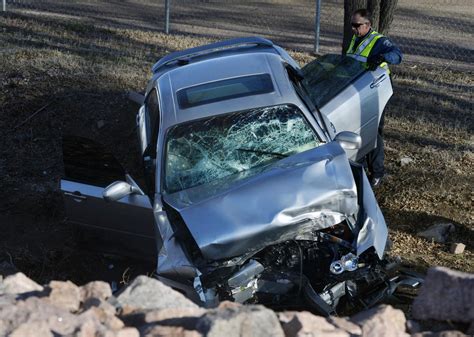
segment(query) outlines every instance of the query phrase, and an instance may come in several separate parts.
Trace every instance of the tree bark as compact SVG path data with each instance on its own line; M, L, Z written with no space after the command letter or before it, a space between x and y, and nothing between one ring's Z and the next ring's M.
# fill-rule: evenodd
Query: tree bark
M368 0L367 9L371 12L372 16L372 26L374 30L378 31L379 24L379 20L381 20L380 13L381 5L381 1L384 1L382 0Z
M342 48L342 52L345 53L350 43L352 36L351 17L353 12L358 9L367 7L367 0L344 0L344 32Z
M380 20L378 30L380 33L384 34L388 33L391 24L393 20L394 15L398 2L398 0L380 0Z

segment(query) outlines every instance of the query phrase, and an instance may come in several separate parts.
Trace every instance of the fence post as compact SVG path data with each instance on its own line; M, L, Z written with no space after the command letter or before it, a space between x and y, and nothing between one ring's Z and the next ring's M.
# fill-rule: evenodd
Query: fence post
M314 51L315 53L319 53L320 35L320 24L321 4L321 0L316 0L315 20L315 25L314 30L315 28L315 34Z
M165 33L168 34L169 34L169 27L170 9L170 0L165 0Z
M4 13L6 10L6 0L3 0L3 4L2 7Z

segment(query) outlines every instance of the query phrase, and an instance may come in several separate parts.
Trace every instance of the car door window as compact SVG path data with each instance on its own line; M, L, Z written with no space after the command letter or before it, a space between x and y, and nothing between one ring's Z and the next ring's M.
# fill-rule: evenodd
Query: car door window
M316 60L308 64L302 68L304 78L302 82L306 89L313 103L319 108L323 106L361 75L366 70L360 62L350 57L332 54L328 54L323 56Z
M68 180L101 187L105 187L117 180L123 180L125 175L125 171L115 157L101 146L92 140L83 137L75 136L64 136L62 140L64 168L65 176Z

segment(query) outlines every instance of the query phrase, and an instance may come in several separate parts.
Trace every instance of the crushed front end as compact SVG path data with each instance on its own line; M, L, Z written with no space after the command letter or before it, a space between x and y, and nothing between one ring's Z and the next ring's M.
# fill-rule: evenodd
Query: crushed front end
M383 258L388 234L385 222L362 166L348 162L344 152L336 142L286 158L258 176L212 196L201 189L164 198L166 217L162 212L160 228L164 242L158 261L159 278L205 306L214 306L224 300L246 303L262 303L270 306L304 307L304 302L323 315L328 315L347 305L373 305L392 293L401 279L393 276L393 266ZM197 200L192 198L203 195L208 197ZM246 217L244 212L250 213L253 217Z

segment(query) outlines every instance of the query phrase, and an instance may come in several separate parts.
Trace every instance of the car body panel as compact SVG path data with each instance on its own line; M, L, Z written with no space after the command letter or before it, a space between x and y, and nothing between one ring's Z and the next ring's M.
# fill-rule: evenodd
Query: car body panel
M386 246L388 235L388 229L381 211L366 175L364 173L363 178L363 207L366 215L362 223L357 239L357 254L359 255L368 250L373 246L379 258L382 259Z
M212 184L200 186L164 196L164 201L179 212L205 258L212 259L220 259L229 258L279 242L293 238L299 233L311 230L319 230L341 222L347 217L357 212L357 193L348 160L343 149L336 142L332 142L278 161L259 175L238 182L222 190L209 192L213 188Z
M61 183L61 188L64 198L65 209L70 223L81 228L82 230L99 239L100 243L104 245L104 250L122 252L126 255L139 256L152 260L156 254L156 239L153 222L153 213L149 198L142 195L130 195L116 202L108 202L103 199L102 194L104 189L101 187L70 181L63 179ZM105 237L111 242L102 241L101 236Z
M348 150L348 154L349 158L356 160L360 159L373 149L376 145L377 131L380 120L386 104L393 93L388 74L385 69L379 68L373 72L366 72L352 84L346 88L329 102L319 109L324 114L325 114L334 126L333 132L336 134L341 131L351 131L360 135L362 139L362 145L360 149L356 150Z
M165 74L157 80L157 85L167 92L161 92L161 96L164 98L162 106L163 115L161 127L165 130L177 124L197 119L248 109L283 104L294 104L298 106L303 104L289 81L288 76L281 59L278 55L267 53L254 53L252 54L234 55L223 58L204 61L175 69ZM225 79L249 76L259 74L270 74L275 89L272 93L247 96L225 100L225 105L222 101L180 110L176 94L180 90L197 85ZM194 76L189 76L190 72Z

